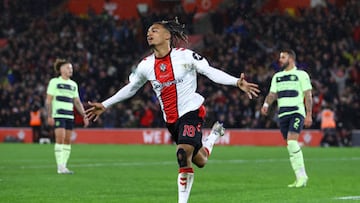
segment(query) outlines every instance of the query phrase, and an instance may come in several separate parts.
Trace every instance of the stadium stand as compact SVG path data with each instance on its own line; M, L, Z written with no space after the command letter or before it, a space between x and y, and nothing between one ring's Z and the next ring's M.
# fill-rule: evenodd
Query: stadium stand
M325 6L309 7L297 9L297 13L272 11L265 10L262 1L231 0L224 3L201 18L209 23L193 19L195 14L185 13L184 9L175 9L171 14L157 10L139 18L117 19L105 12L97 15L90 11L84 16L77 16L63 9L63 0L39 1L35 4L28 0L5 1L0 7L0 38L6 41L0 51L0 127L24 127L29 125L29 112L33 103L44 103L47 83L54 74L52 64L56 57L70 58L76 69L73 79L78 82L82 101L101 101L114 93L126 83L128 76L141 58L148 53L144 31L147 22L175 16L186 16L190 34L202 34L201 46L196 46L196 51L207 57L212 65L234 75L246 72L248 80L258 83L262 91L261 97L252 101L234 88L215 84L199 75L198 91L207 98L205 102L208 112L206 126L216 120L223 121L226 128L278 128L275 111L268 117L261 117L259 112L272 76L279 68L277 61L279 48L289 47L294 48L297 54L298 67L309 72L314 90L314 129L320 129L320 121L316 121L322 106L326 104L334 107L337 117L338 134L344 146L350 144L351 130L359 128L360 112L359 100L360 96L360 15L360 1L350 0L339 6L328 2ZM121 128L126 127L164 127L158 103L148 83L131 100L116 105L91 127ZM153 118L151 123L144 122L143 116Z

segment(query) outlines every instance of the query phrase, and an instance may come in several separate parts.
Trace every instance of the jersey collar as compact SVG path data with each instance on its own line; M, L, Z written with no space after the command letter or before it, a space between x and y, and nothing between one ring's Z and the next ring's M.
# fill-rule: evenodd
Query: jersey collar
M286 70L284 69L285 72L290 72L294 71L298 69L295 65L291 70Z

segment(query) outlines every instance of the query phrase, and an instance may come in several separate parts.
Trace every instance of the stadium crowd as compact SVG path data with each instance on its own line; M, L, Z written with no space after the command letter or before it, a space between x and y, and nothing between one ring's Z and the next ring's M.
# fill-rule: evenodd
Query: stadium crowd
M266 95L272 75L280 69L277 61L280 48L293 48L297 54L297 67L307 71L312 79L314 101L313 116L314 123L312 128L320 129L319 116L323 106L331 106L335 111L339 135L344 145L348 145L352 129L359 128L360 110L359 102L360 94L360 18L359 14L360 2L355 0L346 1L344 6L338 7L328 3L326 7L320 7L300 9L298 14L273 12L264 12L258 1L235 0L226 6L223 6L208 14L212 26L203 36L202 45L195 50L206 57L212 65L236 76L245 71L248 80L259 84L262 91L260 98L250 100L242 93L232 87L216 85L200 75L198 82L198 92L206 97L207 114L206 128L216 120L223 122L226 128L277 128L276 110L272 108L272 113L267 117L260 116L260 109ZM182 9L176 9L172 12L153 12L139 19L118 20L104 12L100 15L95 15L90 9L87 16L78 17L57 8L60 0L39 8L43 12L27 12L26 6L30 6L18 0L13 0L9 5L0 7L0 37L8 38L8 45L0 50L0 127L12 127L29 126L29 113L33 105L38 104L43 105L48 81L54 76L53 63L56 57L70 58L75 68L73 79L78 82L81 101L101 101L113 94L126 83L128 76L142 57L149 53L145 39L147 22L180 16L187 16ZM107 111L100 121L92 124L91 127L103 127L107 128L122 127L164 127L160 107L150 85L146 84L135 96L132 100L117 104ZM188 27L194 28L197 23L186 20Z

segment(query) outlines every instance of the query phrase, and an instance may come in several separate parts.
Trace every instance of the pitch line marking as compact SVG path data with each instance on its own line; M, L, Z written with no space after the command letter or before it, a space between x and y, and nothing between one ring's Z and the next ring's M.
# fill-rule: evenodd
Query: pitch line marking
M167 165L178 164L174 161L166 161L158 162L160 161L148 162L121 162L121 160L114 160L113 159L114 163L88 163L80 164L82 163L77 164L75 163L70 165L73 167L85 168L88 167L95 167L116 166L142 166L163 165ZM267 159L247 160L243 160L239 159L237 160L209 160L209 163L212 164L232 163L236 164L247 163L262 163L283 162L287 162L290 160L286 159ZM346 158L339 158L311 159L306 159L306 161L317 161L315 162L324 161L356 161L360 160L360 157L348 157ZM55 164L47 164L43 165L30 165L15 167L13 168L28 169L49 168L53 168ZM4 169L9 168L11 167L1 166L0 165L0 169ZM109 161L111 160L106 160Z
M336 197L333 199L342 200L360 200L360 196L345 196L341 197Z

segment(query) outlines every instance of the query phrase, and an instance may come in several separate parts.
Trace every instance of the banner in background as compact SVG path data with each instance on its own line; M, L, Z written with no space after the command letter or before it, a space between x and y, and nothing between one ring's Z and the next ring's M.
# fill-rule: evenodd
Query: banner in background
M114 16L116 20L117 18L124 19L138 18L138 6L141 5L152 8L155 1L151 0L107 0L109 1L103 0L68 0L67 7L71 13L82 16L86 16L91 13L99 14L103 12L107 12L108 14Z
M182 0L181 2L183 7L186 12L190 13L196 10L197 13L206 13L217 8L219 4L223 2L223 0Z
M172 143L170 135L167 129L158 128L160 129L76 129L72 136L73 143L82 144L160 144L170 144ZM225 131L225 135L218 140L216 144L223 145L235 145L258 146L285 146L286 144L281 135L279 130L246 130L230 129ZM28 143L32 143L32 133L31 128L0 128L0 141L3 142L8 135L18 139L23 139L23 142ZM320 142L322 138L322 133L318 130L303 130L298 141L305 146L320 146ZM204 137L208 136L210 129L204 129Z
M101 14L99 13L106 12L116 18L114 19L126 19L137 18L139 17L138 12L157 12L162 10L166 11L170 9L176 5L181 4L186 13L191 13L195 11L195 15L203 14L208 12L217 8L219 4L223 2L223 0L188 0L168 1L146 0L80 0L69 0L66 5L70 12L80 16L86 16L90 13Z

